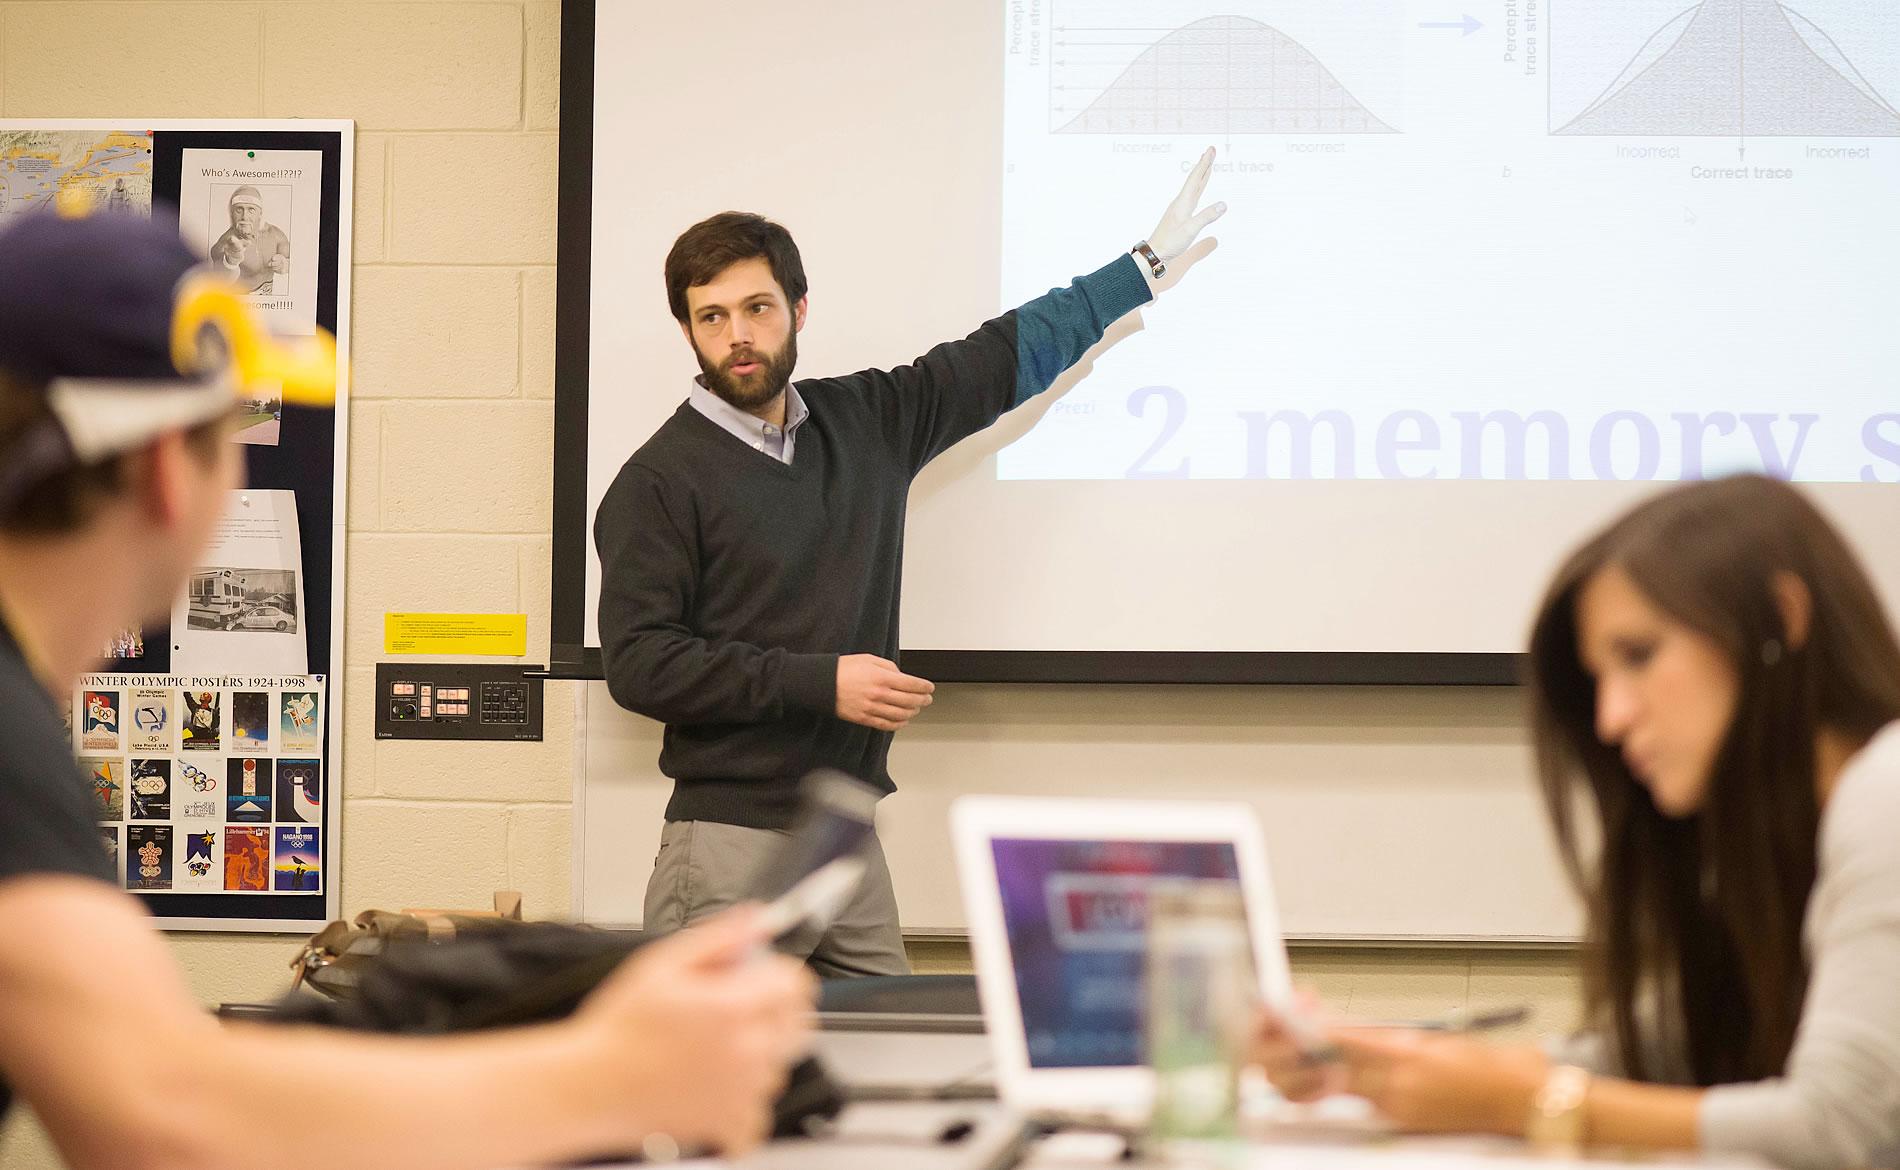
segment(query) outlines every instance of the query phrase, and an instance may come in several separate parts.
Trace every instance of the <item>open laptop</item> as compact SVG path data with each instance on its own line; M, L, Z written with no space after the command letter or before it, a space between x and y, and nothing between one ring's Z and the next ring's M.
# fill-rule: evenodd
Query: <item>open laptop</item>
M1257 817L1243 804L965 796L952 807L953 836L999 1097L1007 1104L1034 1115L1120 1126L1142 1125L1152 1107L1155 1083L1145 1064L1143 1029L1146 890L1157 879L1231 880L1241 889L1262 1003L1286 1007L1291 1001L1291 981Z

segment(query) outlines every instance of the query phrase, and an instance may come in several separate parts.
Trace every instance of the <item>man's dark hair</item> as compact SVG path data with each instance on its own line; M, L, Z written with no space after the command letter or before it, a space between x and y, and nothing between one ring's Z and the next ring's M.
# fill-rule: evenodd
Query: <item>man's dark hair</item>
M0 519L0 531L18 535L64 535L80 528L102 498L121 489L123 481L120 461L115 459L89 467L68 467L49 476L28 488ZM30 431L52 417L43 382L0 369L0 450L10 450Z
M786 228L757 214L731 211L717 214L692 226L676 240L665 261L664 272L670 309L675 318L684 324L689 319L687 289L709 283L733 263L756 258L765 258L777 283L793 306L806 295L808 287L799 250Z
M62 468L31 485L0 516L0 532L15 536L53 537L70 535L88 524L100 505L126 488L125 455L116 455L91 464ZM0 452L9 451L32 429L53 416L46 400L46 382L0 368ZM220 444L227 439L223 418L186 431L188 446L206 462L215 458Z

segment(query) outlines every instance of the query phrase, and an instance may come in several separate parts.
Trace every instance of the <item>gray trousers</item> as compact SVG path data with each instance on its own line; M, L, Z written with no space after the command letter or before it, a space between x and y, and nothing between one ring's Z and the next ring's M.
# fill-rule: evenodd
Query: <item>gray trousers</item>
M789 834L783 830L758 829L704 821L667 821L644 898L644 931L663 934L755 896L751 881ZM805 961L820 978L910 974L910 968L902 940L890 876L880 842L873 836L866 851L867 869L851 901L823 933L810 929L793 935L778 949Z

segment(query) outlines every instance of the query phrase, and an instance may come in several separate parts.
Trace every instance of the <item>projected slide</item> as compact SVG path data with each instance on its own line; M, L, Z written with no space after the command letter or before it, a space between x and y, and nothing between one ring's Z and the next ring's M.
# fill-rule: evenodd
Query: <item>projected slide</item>
M1675 18L1648 39L1594 103L1553 132L1582 135L1814 136L1900 136L1900 116L1824 28L1775 0L1705 0ZM1871 8L1843 11L1857 23Z
M996 459L1001 480L1214 479L1440 479L1671 480L1749 469L1810 481L1900 482L1900 215L1900 0L1624 0L1496 0L1469 7L1418 0L1006 0L1001 304L1015 305L1102 263L1143 236L1204 147L1221 151L1207 197L1230 204L1212 252L1197 256L1133 332L1097 355Z
M1168 32L1143 50L1113 82L1077 113L1070 106L1089 90L1088 77L1119 58L1123 49L1143 42L1123 39L1154 30L1065 26L1057 37L1061 58L1053 68L1052 108L1062 133L1215 135L1277 133L1388 133L1393 131L1347 91L1313 54L1278 30L1244 17L1217 15Z

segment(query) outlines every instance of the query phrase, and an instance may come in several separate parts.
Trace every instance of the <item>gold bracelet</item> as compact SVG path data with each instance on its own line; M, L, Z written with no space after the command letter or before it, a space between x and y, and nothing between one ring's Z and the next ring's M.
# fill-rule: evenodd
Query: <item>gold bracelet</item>
M1548 1153L1575 1154L1583 1150L1585 1134L1585 1106L1591 1075L1588 1070L1576 1066L1562 1065L1553 1067L1534 1097L1525 1130L1526 1139L1537 1150Z

